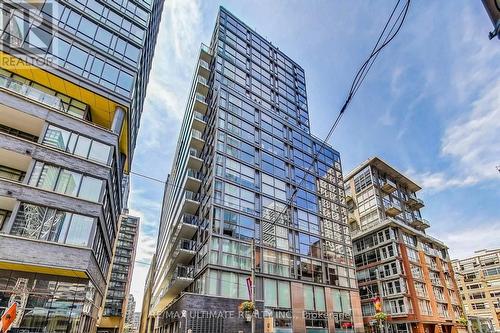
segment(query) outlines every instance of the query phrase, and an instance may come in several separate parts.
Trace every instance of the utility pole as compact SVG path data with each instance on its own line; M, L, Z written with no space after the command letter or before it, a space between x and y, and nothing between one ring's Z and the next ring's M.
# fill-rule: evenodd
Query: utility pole
M254 312L252 313L251 322L251 333L255 333L255 312L256 308L255 293L255 268L256 264L255 259L255 238L252 238L251 247L251 252L252 250L251 257L252 264L251 271L251 301L253 302L254 306Z

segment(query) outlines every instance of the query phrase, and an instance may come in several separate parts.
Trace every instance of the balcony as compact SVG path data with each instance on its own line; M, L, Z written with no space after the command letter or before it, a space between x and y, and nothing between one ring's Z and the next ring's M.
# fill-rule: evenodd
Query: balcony
M197 76L196 81L196 93L198 93L204 96L207 96L209 89L208 83L207 79L201 76Z
M202 132L203 131L205 130L207 123L207 117L200 113L196 111L193 111L192 128Z
M182 212L194 215L197 211L200 205L199 198L199 194L189 191L185 190L183 200L182 207Z
M202 136L202 133L199 131L195 129L191 130L190 144L190 148L193 148L197 150L197 151L201 151L205 143L205 141Z
M206 102L206 96L203 95L199 93L195 93L195 97L193 109L194 111L198 111L200 113L204 115L206 114L208 109L208 105Z
M208 46L204 44L201 45L200 55L200 59L208 63L210 63L211 62L213 53L212 52Z
M353 201L352 195L351 194L347 194L346 193L345 198L346 203L349 203Z
M405 196L405 202L408 206L409 208L413 210L417 210L423 208L424 206L423 200L420 199L416 197L416 195L412 193Z
M203 164L203 160L200 158L197 150L193 148L189 149L188 163L187 164L188 168L195 170L200 170Z
M197 71L197 75L201 76L208 80L210 76L210 72L209 63L201 59L200 59L198 63Z
M42 104L51 108L56 109L60 111L65 112L61 99L57 97L25 84L7 77L0 75L0 88L7 90L23 97Z
M198 229L198 226L200 222L197 216L192 215L188 214L183 214L180 218L179 237L185 239L190 239L194 236Z
M191 169L187 169L187 177L185 183L185 189L193 192L197 192L199 189L201 185L201 176L200 172L195 171Z
M391 202L385 201L384 204L385 212L387 216L394 217L398 215L402 212L401 207L397 204L393 202Z
M430 225L428 221L427 220L417 216L413 216L411 219L410 225L416 229L421 230L423 230L430 227Z
M354 215L354 214L349 213L348 216L348 223L350 224L355 223L359 222L358 221Z
M160 311L174 299L186 288L193 282L193 268L188 266L178 265L175 269L174 273L168 285L161 290L159 295L159 299L158 303L153 306L153 311Z
M397 188L396 184L392 181L386 178L380 178L379 180L380 188L382 191L389 194L395 191Z
M196 253L195 248L196 242L192 240L186 239L180 239L180 240L175 250L174 248L172 265L184 264L188 264L194 257Z

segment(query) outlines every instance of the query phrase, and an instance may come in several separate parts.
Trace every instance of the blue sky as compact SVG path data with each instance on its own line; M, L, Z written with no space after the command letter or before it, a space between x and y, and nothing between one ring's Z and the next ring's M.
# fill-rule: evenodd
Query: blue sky
M420 183L424 189L420 195L427 204L421 213L432 223L428 233L448 243L453 258L463 258L482 248L500 247L500 175L494 167L500 164L500 46L497 40L491 41L486 37L492 26L480 1L413 1L406 21L399 35L380 55L331 139L331 143L340 152L345 173L371 156L378 155ZM396 1L350 1L346 0L328 1L311 0L295 1L210 1L166 0L133 167L134 171L161 179L166 179L171 163L200 43L209 43L219 5L224 6L300 64L305 70L312 133L324 138L345 98L354 73L367 56ZM155 248L163 188L159 183L133 176L129 203L132 213L142 218L137 260L148 263ZM141 263L136 263L131 291L140 305L148 266Z

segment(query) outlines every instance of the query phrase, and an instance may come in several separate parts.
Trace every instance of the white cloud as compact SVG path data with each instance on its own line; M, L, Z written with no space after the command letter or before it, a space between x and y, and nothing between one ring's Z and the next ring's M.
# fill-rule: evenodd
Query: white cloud
M449 162L449 167L438 172L426 171L413 173L414 178L420 181L424 188L436 191L440 191L450 188L467 186L490 180L499 179L495 166L500 163L500 68L494 64L500 56L500 49L486 38L480 26L475 23L477 19L468 7L464 6L461 22L453 26L453 30L450 47L454 56L449 77L442 77L438 87L444 85L450 88L440 92L444 97L436 96L436 109L445 109L452 118L444 119L447 125L444 129L441 141L440 157ZM459 116L449 109L457 107L461 110L471 110ZM462 31L456 31L456 27L460 27Z
M453 233L440 233L437 238L441 240L449 247L450 255L452 259L463 259L472 256L475 251L482 249L491 249L500 247L500 240L495 236L500 234L500 220L495 221L471 221L467 224L474 226L458 230L456 228Z
M446 130L442 143L442 152L445 156L449 156L458 162L460 169L478 181L498 177L498 173L495 168L500 159L500 79L497 79L493 84L485 85L483 93L481 97L472 103L472 112L464 118L452 123Z
M175 139L185 110L187 97L200 44L203 39L202 18L199 1L172 0L165 2L164 9L151 72L141 123L134 165L139 166L139 172L156 177L170 167L169 162L176 143ZM155 187L162 188L161 184L154 184L133 176L130 193L130 214L141 217L141 227L137 249L136 260L131 288L131 292L137 301L137 311L142 304L145 281L149 267L149 263L156 248L157 232L161 207L161 191ZM156 161L161 161L163 165L157 165ZM139 155L143 160L138 159Z

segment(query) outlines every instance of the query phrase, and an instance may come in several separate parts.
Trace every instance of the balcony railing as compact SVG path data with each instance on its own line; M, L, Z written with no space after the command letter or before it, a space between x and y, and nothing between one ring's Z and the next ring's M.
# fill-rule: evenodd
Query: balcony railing
M173 286L172 285L176 280L181 279L192 279L194 275L194 270L192 266L190 266L178 265L175 269L169 286Z
M181 239L177 246L177 249L181 250L194 251L196 247L196 243L194 240L182 239Z
M200 220L197 216L189 214L183 214L181 217L181 222L184 223L192 225L197 226L200 224Z
M400 205L394 202L386 201L385 199L384 204L386 214L392 217L396 216L402 212Z
M185 191L185 199L187 199L193 201L198 201L199 199L199 195L200 194L189 191Z
M57 97L44 92L40 90L20 82L4 76L0 74L0 88L3 88L22 96L59 110L65 112L60 98Z
M387 178L380 178L379 181L380 186L381 190L387 193L391 193L395 191L397 188L396 184L394 182Z

